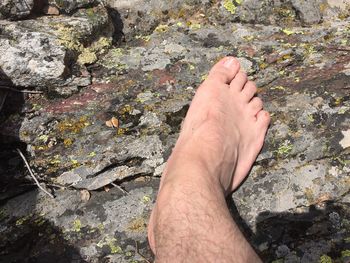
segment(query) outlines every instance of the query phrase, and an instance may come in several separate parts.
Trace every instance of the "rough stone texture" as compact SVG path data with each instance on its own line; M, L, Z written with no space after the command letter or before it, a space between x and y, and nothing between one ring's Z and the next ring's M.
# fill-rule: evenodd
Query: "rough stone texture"
M0 136L4 150L0 147L0 171L9 190L0 192L0 200L12 198L2 205L0 212L0 259L7 263L19 258L27 258L34 261L45 256L53 262L65 262L83 260L87 262L117 262L144 261L135 251L137 240L142 254L151 259L146 237L146 228L160 175L178 135L182 121L197 87L205 78L212 64L229 53L238 57L251 79L256 80L259 90L258 95L264 100L266 109L272 113L272 121L265 145L246 182L233 194L229 204L233 216L265 262L317 262L331 257L334 262L346 262L350 233L349 181L350 111L349 84L350 80L349 29L349 18L344 17L309 27L230 23L232 16L224 17L208 14L228 11L220 4L211 6L200 17L196 9L180 18L168 18L165 22L155 18L157 25L143 34L139 32L124 45L112 48L94 64L88 67L92 77L92 84L67 99L47 98L39 94L16 98L12 92L7 94L2 110ZM19 157L11 150L9 155L2 154L15 144L25 152L35 173L57 196L53 200L34 190L13 198L17 194L28 191L28 185L23 185L25 170ZM82 199L80 189L89 189L92 197L87 201ZM112 128L105 123L113 117L117 118L120 124ZM115 184L126 190L130 193L125 195ZM120 5L128 5L128 1L119 1Z
M21 19L27 17L31 12L34 6L34 1L32 0L2 0L0 3L0 19L6 18L13 19Z
M32 87L47 88L51 91L56 91L62 94L69 93L74 90L79 86L85 86L91 83L89 76L81 72L74 64L79 54L83 53L84 45L88 46L95 41L99 41L99 37L110 37L113 32L113 27L110 23L109 16L104 8L98 7L96 8L79 12L73 17L67 17L63 16L55 17L43 17L24 21L10 22L4 20L0 21L0 29L2 33L2 38L0 38L0 67L3 73L11 80L14 85L24 87ZM69 85L71 88L56 88Z
M73 1L67 0L49 0L48 3L49 5L57 7L61 12L67 13L69 14L77 10L77 9L96 5L97 4L102 1L92 0L77 0Z
M296 9L297 13L302 21L307 24L312 24L319 23L321 20L321 16L319 4L317 0L310 0L306 1L302 0L291 0L292 6Z
M153 0L149 1L144 5L142 0L122 1L109 0L105 2L114 12L115 21L123 28L124 37L129 41L135 37L142 35L169 21L176 23L179 21L196 26L199 24L221 25L229 22L256 23L277 25L288 28L295 26L317 24L324 20L335 19L342 17L348 17L350 14L350 0L344 0L337 1L333 0L314 0L310 1L296 0L289 0L285 1L277 0L252 0L236 1L232 0L210 1L165 1Z

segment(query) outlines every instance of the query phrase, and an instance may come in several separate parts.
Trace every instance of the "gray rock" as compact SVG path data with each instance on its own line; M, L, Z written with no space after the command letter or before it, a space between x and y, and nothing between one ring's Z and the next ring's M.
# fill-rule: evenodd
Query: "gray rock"
M297 11L300 18L303 23L308 24L316 24L320 22L321 20L321 16L319 4L321 4L316 0L307 0L309 1L301 0L291 0L293 6Z
M2 20L0 23L0 30L3 36L0 40L0 67L4 74L17 86L47 88L63 94L69 94L76 89L76 87L90 84L89 75L78 78L79 72L74 72L72 67L80 54L84 54L85 47L102 37L109 37L113 32L113 27L110 22L108 14L104 8L95 8L93 18L87 11L81 12L72 17L43 17L31 20L12 22ZM64 87L61 91L58 87Z
M2 18L17 19L21 19L26 17L30 14L32 10L34 5L34 1L32 0L2 0L0 3L0 20L2 15L4 17Z
M284 245L280 245L280 247L279 245L276 252L276 256L279 258L287 256L290 252L290 250L288 246Z
M48 4L52 6L56 6L61 12L67 13L69 14L76 10L80 8L82 8L95 5L102 1L94 0L77 0L73 1L67 0L49 0L48 3Z

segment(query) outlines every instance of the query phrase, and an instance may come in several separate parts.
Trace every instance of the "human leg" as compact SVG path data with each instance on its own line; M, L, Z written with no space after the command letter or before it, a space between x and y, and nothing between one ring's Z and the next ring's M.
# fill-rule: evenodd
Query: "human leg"
M206 81L201 85L196 94L186 117L177 143L169 159L161 180L161 184L156 204L151 217L149 229L149 238L152 249L155 253L157 262L210 262L214 261L225 262L260 262L258 257L240 232L229 213L225 200L225 196L237 187L245 178L262 146L265 134L270 120L268 113L262 110L262 101L254 96L256 89L255 85L247 80L247 76L239 70L239 64L236 59L229 57L219 62L212 68Z

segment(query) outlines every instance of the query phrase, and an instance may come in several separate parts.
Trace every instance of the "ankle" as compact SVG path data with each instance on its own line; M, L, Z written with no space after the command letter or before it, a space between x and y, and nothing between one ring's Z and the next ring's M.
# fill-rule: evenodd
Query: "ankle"
M169 159L166 168L163 173L161 181L161 187L166 184L172 184L172 187L177 187L181 185L183 187L187 185L191 186L200 184L205 185L220 185L220 180L217 171L208 166L208 165L200 156L193 154L187 154L184 152L178 152L172 155Z

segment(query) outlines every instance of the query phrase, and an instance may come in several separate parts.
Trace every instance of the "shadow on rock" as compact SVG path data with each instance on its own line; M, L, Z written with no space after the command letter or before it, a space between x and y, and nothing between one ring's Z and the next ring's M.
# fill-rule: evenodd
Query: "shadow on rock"
M125 36L123 32L124 25L122 20L121 17L120 13L116 10L112 8L108 8L107 6L107 10L113 24L115 30L113 36L113 44L118 45L125 41Z
M13 84L0 68L0 179L0 263L31 262L84 262L81 258L79 253L65 240L63 235L60 230L49 221L39 215L34 214L29 212L27 216L23 217L11 217L7 214L17 214L15 207L11 213L6 213L3 205L13 198L31 190L36 187L33 182L24 175L28 173L23 161L16 150L19 149L26 156L26 144L20 140L19 132L24 116L31 109L27 109L25 94L17 91ZM25 202L28 211L34 211L37 201L37 191L27 193Z
M28 189L28 185L22 187L21 185L25 180L23 175L24 173L24 167L21 158L16 151L16 148L20 149L24 153L27 145L19 140L19 130L24 117L23 110L25 102L24 95L23 93L15 91L12 83L0 69L0 149L0 202L17 194L19 194ZM33 186L29 186L30 189Z
M0 212L0 223L1 227L0 234L0 263L24 263L28 262L32 263L36 262L41 263L62 262L70 262L81 263L86 261L82 260L80 254L73 246L68 243L60 229L53 225L51 222L39 215L29 213L27 216L21 217L11 217L5 216L5 212ZM26 204L29 210L35 210L37 194L35 190L31 194L27 195Z
M350 248L349 236L350 238L350 204L341 202L329 201L316 205L300 208L301 211L276 213L268 211L260 213L256 219L256 227L255 233L240 216L231 198L228 202L233 217L246 237L254 247L263 260L263 262L271 262L275 260L279 262L322 262L320 260L331 259L335 262L350 262L350 256L346 253Z

